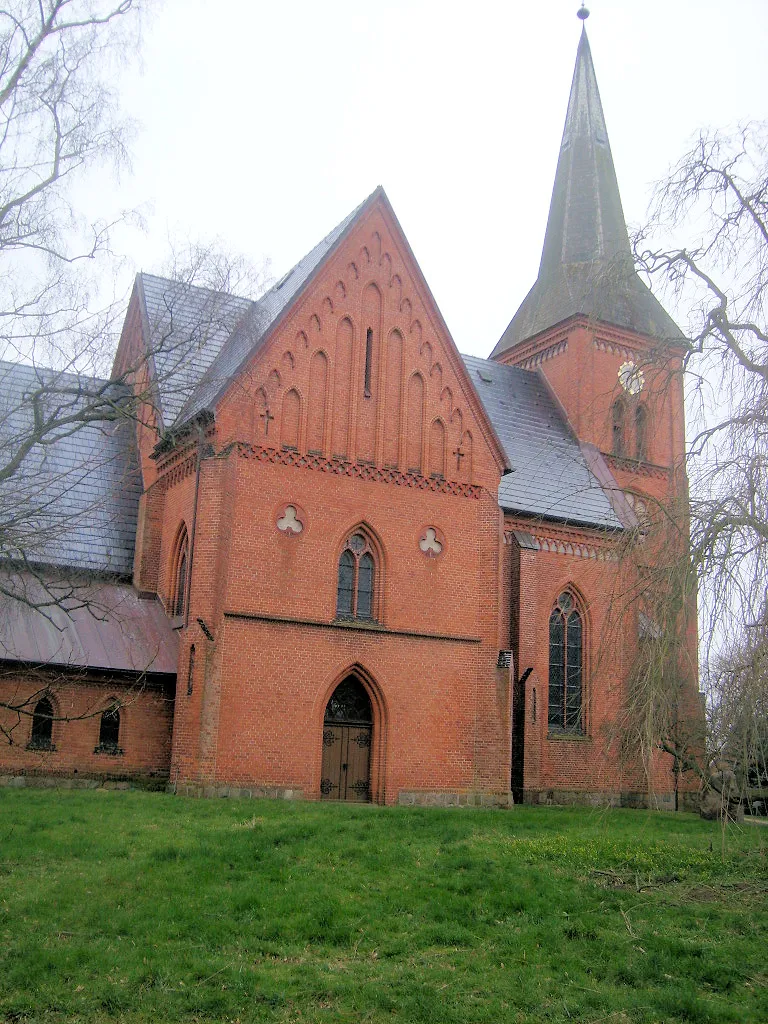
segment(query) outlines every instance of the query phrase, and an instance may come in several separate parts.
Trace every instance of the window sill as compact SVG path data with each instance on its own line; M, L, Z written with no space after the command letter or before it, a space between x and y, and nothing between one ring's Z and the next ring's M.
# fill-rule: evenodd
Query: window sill
M124 752L122 748L111 744L99 744L94 749L94 754L98 755L115 756L124 756Z
M55 745L50 742L29 742L26 747L27 751L44 752L55 752L56 748Z
M591 743L591 737L582 731L554 730L549 729L547 733L547 740L560 741L567 741L579 743Z
M346 627L358 628L377 631L386 631L386 628L380 623L373 619L369 619L350 617L338 617L333 620L333 624L337 626Z

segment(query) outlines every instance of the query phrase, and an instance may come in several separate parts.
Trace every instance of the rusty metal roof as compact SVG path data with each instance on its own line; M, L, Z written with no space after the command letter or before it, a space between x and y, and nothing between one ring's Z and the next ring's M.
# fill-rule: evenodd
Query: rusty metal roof
M83 582L51 576L44 578L27 571L16 574L5 570L0 585L5 593L0 593L0 659L40 665L142 673L177 673L178 638L159 600L143 600L130 585L101 581Z

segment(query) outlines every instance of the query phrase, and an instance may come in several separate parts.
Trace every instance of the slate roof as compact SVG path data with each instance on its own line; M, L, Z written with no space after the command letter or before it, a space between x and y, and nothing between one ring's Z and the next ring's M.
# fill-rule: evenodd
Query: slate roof
M616 529L622 526L604 489L590 469L579 444L568 428L542 380L533 372L464 354L463 359L473 384L504 448L513 471L502 478L499 488L498 502L505 510L582 525Z
M141 274L151 347L158 346L155 362L164 430L178 428L204 410L211 407L249 356L258 348L267 333L298 294L362 210L379 193L379 188L354 210L256 302L147 275Z
M44 584L34 574L24 572L13 576L3 575L0 579L0 588L21 595L22 601L0 592L0 659L25 662L37 665L72 666L104 670L176 674L179 635L173 630L159 600L141 600L130 585L103 581L77 587L70 592L68 584L48 577ZM50 603L57 597L60 603Z
M140 484L132 421L100 422L63 426L48 437L51 443L33 445L18 470L0 485L0 518L5 530L0 556L94 572L130 575L132 568ZM40 395L43 409L59 419L75 416L84 409L120 402L126 392L106 380L0 361L0 470L7 465L30 434L33 421L32 395Z
M182 408L195 391L201 377L213 362L237 325L254 304L251 300L141 272L138 276L139 289L147 321L148 337L146 341L153 358L158 391L158 402L164 430L170 428L177 419Z
M492 357L578 313L662 340L683 340L681 331L634 271L632 255L588 39L584 29L580 39L553 190L538 277L492 353Z

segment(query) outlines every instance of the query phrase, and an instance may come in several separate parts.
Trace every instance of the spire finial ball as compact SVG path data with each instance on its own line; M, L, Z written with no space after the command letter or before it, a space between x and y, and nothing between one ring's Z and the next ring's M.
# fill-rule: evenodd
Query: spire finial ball
M581 8L577 12L577 16L580 20L585 21L589 17L590 13L589 9L582 2Z

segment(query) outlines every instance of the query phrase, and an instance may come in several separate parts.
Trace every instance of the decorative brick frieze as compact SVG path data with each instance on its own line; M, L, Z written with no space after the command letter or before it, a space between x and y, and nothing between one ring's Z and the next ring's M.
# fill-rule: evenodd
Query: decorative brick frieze
M432 492L476 499L480 498L484 488L475 485L412 473L405 473L395 469L326 457L316 454L305 454L290 450L283 450L236 441L234 446L239 457L258 461L263 463L301 468L367 481L392 484Z
M599 351L611 354L616 355L625 360L636 361L643 358L645 353L639 349L617 341L611 341L604 338L595 337L593 340L593 346Z
M531 370L536 368L543 363L560 355L566 352L568 348L568 343L567 338L553 345L548 346L540 351L534 353L515 364L524 369Z
M611 469L626 472L630 472L638 476L669 481L671 477L671 470L666 467L629 458L620 457L603 451L603 456Z

